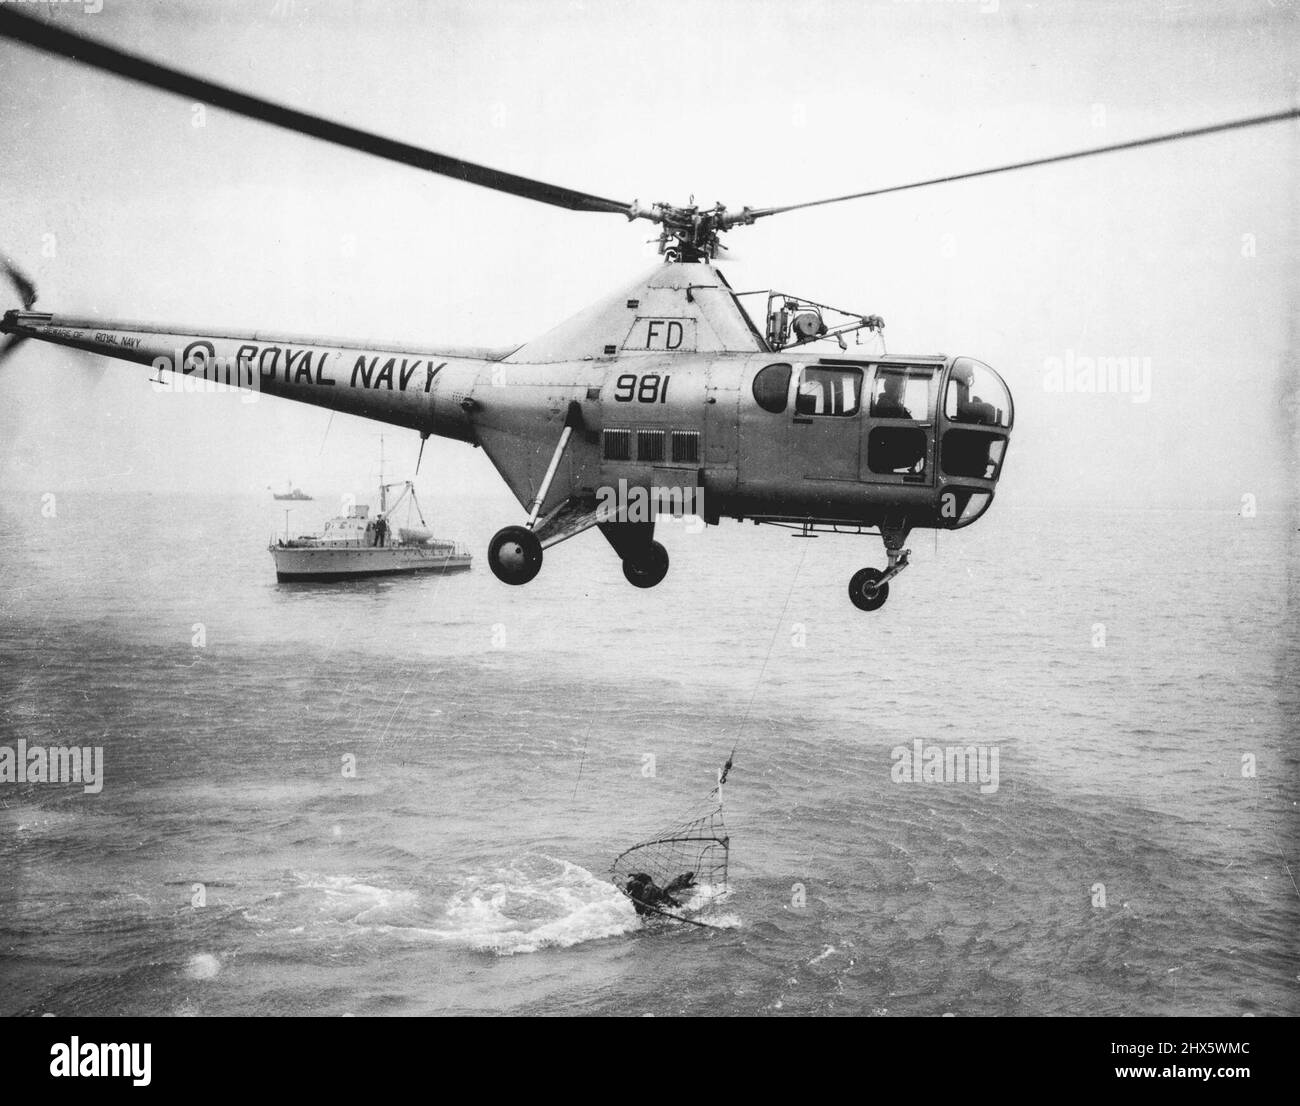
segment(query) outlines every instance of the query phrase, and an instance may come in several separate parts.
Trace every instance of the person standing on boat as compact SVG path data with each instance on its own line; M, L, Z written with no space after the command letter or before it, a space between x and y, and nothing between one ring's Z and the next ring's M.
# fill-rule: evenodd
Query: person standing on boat
M382 514L377 519L375 525L375 545L381 547L385 545L388 528L388 523Z

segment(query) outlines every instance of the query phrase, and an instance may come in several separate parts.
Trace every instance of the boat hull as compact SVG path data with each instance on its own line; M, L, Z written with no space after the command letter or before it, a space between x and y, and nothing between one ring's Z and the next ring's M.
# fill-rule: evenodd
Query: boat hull
M275 562L277 580L283 582L333 582L370 577L404 575L418 573L449 573L468 570L472 564L472 557L464 552L451 554L402 546L366 547L351 546L339 549L316 546L303 548L273 546L269 548Z

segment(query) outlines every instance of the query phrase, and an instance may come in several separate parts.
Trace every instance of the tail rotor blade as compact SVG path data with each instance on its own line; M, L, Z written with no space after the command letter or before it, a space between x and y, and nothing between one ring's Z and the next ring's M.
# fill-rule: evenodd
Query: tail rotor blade
M29 311L37 299L37 290L34 282L23 273L7 258L0 258L0 265L4 270L5 274L18 292L22 301L24 309Z
M0 345L0 363L3 363L15 350L19 346L28 338L24 335L8 335Z
M69 363L88 386L92 388L99 384L105 373L103 359L91 353L78 350L69 350ZM0 367L8 360L30 336L23 334L11 334L0 340Z

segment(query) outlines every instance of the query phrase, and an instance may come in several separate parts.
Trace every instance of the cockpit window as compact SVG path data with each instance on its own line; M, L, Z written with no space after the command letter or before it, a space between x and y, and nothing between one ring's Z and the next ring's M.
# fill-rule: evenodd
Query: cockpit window
M858 368L834 368L823 366L816 366L803 369L796 400L796 413L802 415L839 416L855 416L860 410L863 372Z
M1010 395L1001 379L988 366L969 358L958 358L953 367L945 398L945 415L952 421L978 425L1005 427L1011 426L1012 408Z
M756 374L752 387L754 397L759 406L764 410L773 413L781 413L786 410L792 366L788 364L773 364L765 367Z

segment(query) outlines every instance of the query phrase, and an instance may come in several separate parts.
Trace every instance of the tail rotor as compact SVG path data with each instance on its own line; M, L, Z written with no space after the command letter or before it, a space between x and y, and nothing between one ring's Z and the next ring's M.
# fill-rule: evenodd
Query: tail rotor
M24 310L30 310L37 300L38 293L34 282L7 258L0 256L0 267L20 297ZM26 335L8 335L0 345L0 362L4 361L14 350L26 340Z

